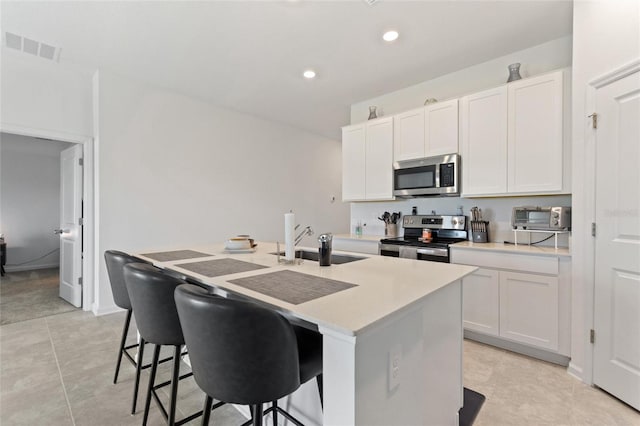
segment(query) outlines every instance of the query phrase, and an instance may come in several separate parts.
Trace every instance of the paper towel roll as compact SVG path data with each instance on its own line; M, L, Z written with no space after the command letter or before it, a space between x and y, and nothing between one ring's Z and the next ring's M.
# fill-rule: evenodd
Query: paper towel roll
M295 213L287 213L284 215L285 219L285 259L289 261L294 260L295 256L295 241L294 243L295 235Z

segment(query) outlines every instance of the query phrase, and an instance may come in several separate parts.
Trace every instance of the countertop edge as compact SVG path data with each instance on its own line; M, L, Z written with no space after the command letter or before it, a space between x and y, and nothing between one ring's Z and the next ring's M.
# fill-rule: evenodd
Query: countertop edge
M503 252L526 255L549 256L558 256L571 258L571 253L569 248L563 247L556 249L554 247L534 246L523 244L513 245L515 244L493 243L476 243L469 241L463 241L450 246L451 249L486 251Z

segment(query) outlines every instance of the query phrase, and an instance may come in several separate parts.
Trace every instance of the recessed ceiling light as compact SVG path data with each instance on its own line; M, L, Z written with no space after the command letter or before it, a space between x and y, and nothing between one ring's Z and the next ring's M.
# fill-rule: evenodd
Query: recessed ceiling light
M304 70L303 76L308 79L312 79L315 78L316 74L315 71L311 70L306 70L305 72Z
M388 42L390 42L395 41L398 37L399 35L397 31L391 30L392 31L388 31L383 34L383 39Z

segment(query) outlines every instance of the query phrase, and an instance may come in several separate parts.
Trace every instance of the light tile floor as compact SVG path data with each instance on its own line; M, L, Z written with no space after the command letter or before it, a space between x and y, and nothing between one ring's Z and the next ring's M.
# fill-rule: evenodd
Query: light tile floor
M129 414L134 369L127 361L123 361L118 385L112 384L116 353L124 317L123 313L97 317L89 313L78 311L0 326L0 425L141 425L143 397L148 375L143 373L137 413L134 417ZM611 425L640 426L640 414L602 391L585 385L568 375L564 368L470 341L465 341L464 385L484 394L487 399L475 423L479 426L498 425ZM178 408L180 417L200 409L203 401L203 394L191 378L180 382ZM226 406L214 411L210 425L240 425L244 418L232 407ZM149 425L164 424L157 408L152 404ZM160 378L170 378L169 362L160 367ZM161 392L162 397L168 400L166 392ZM189 424L200 424L198 418Z

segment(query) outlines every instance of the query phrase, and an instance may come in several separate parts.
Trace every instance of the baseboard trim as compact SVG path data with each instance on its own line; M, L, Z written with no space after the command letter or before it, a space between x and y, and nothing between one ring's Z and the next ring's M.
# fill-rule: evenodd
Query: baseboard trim
M5 269L7 273L12 272L20 272L25 271L45 269L54 268L59 268L59 263L52 263L50 264L35 265L13 266L5 266Z
M96 309L95 308L94 306L93 312L95 316L99 316L122 312L125 310L123 309L118 307L114 305L106 307L102 308Z
M545 361L564 366L569 366L570 357L548 351L543 349L535 348L522 344L505 340L501 338L487 335L469 330L464 330L464 337L476 341L525 355Z
M577 365L572 362L570 362L568 367L567 370L568 374L569 374L579 380L584 382L583 373L583 368Z

